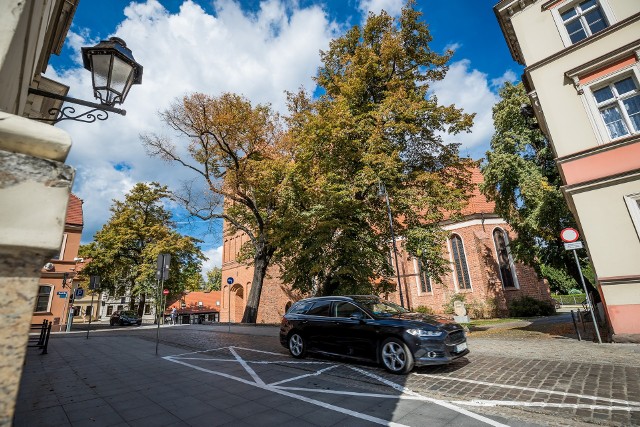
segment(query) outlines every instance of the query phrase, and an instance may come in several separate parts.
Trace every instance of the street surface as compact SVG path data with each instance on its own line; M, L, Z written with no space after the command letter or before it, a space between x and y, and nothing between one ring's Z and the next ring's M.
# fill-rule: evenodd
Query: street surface
M161 327L159 356L155 356L155 327L104 327L98 324L87 341L85 332L52 335L48 356L30 350L26 363L14 425L176 425L352 426L369 425L421 426L632 425L640 425L640 345L600 345L563 338L520 336L516 330L509 336L469 334L470 354L447 367L420 367L407 376L392 375L372 364L349 363L341 360L313 357L301 360L292 359L278 341L276 327L211 325L183 325Z

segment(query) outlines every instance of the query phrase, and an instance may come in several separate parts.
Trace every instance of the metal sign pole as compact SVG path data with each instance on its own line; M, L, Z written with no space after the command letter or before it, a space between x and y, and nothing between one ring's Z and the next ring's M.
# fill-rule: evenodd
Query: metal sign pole
M90 307L91 307L89 317L89 321L86 338L87 339L89 338L89 334L91 325L91 322L93 314L93 307L94 297L94 293L92 292L91 304ZM85 312L86 314L86 311Z
M597 337L599 343L602 344L602 342L594 312L594 308L591 303L591 301L589 297L589 293L586 286L583 276L579 260L577 253L575 249L573 249L574 257L578 268L579 274L583 288L585 292L588 307L590 311L594 327Z
M162 301L158 301L157 308L156 316L157 326L156 342L155 353L157 356L158 352L159 339L160 321L160 306L161 302ZM162 298L161 295L160 291L163 287L162 280L160 280L159 282L158 280L157 291L157 296L158 300Z
M169 274L170 262L171 257L170 254L159 254L157 260L157 264L156 277L157 277L159 286L157 288L157 297L156 301L158 302L157 306L159 311L162 306L162 298L160 290L164 288L164 280L169 278ZM158 354L159 339L160 321L160 314L158 311L156 314L157 324L156 345L155 354Z

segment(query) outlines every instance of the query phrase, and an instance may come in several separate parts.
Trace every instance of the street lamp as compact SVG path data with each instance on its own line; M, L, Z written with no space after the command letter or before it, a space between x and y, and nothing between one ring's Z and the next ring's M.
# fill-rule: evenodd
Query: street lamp
M109 112L125 115L127 111L113 107L114 105L123 103L132 85L141 84L143 67L135 61L131 51L123 40L117 37L113 37L102 41L95 46L81 48L84 67L92 73L92 82L95 98L99 100L99 104L57 94L33 88L29 88L29 93L49 98L85 106L93 109L73 117L71 114L75 114L75 108L70 106L62 108L51 108L47 112L55 117L50 119L43 118L38 120L55 123L65 120L72 120L91 123L97 120L106 120Z
M382 181L379 181L379 194L380 196L384 195L385 196L387 211L389 220L391 239L392 237L392 246L395 260L396 274L398 285L400 304L404 308L404 303L402 287L400 277L400 270L398 260L398 256L395 235L393 225L393 219L391 211L388 193Z

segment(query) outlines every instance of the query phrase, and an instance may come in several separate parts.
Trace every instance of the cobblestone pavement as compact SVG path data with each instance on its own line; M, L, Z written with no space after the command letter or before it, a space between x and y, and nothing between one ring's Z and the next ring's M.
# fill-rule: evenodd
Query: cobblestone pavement
M345 386L354 393L382 393L391 386L408 399L398 401L397 406L420 403L410 400L415 398L438 399L494 419L509 420L505 423L512 426L537 425L581 426L585 425L640 426L640 344L597 344L549 336L543 338L506 330L504 334L469 335L471 354L445 367L422 367L406 376L392 375L372 364L343 363L339 361L314 357L306 360L331 364L332 368L317 374L317 366L297 366L306 391L312 388L323 391L327 404L338 403L346 407L349 400L337 393ZM261 352L267 352L279 360L258 372L277 381L278 372L291 368L287 364L288 353L278 343L276 327L252 327L212 325L185 325L161 329L161 344L183 349L188 353L217 349L203 354L214 361L230 346L246 349L243 357L250 359ZM151 342L155 340L156 329L125 328L94 332L112 337L135 336ZM201 369L211 365L207 360L189 361L189 357L172 360ZM375 407L366 410L376 411Z
M444 367L425 367L417 369L401 383L409 389L424 395L453 401L473 410L491 414L508 414L527 421L561 425L581 425L585 423L621 426L640 426L640 344L600 344L548 336L544 339L537 335L518 334L519 330L507 329L501 338L493 334L476 338L472 332L469 339L471 351L469 356ZM196 349L212 348L201 341L196 344L199 330L207 330L207 326L190 325L179 335L168 339L182 341L182 345ZM260 343L262 348L287 353L276 341L262 339ZM390 381L398 382L398 376L390 375L377 366L363 366ZM244 347L249 342L255 346L256 340L232 334L235 342L240 341ZM263 334L277 335L277 328L263 327ZM217 330L225 330L220 325Z

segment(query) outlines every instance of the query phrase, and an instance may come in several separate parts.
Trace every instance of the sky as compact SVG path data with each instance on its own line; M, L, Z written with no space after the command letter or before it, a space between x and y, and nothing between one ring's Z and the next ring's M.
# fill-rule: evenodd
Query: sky
M83 200L84 224L82 243L88 243L109 218L112 199L121 199L138 182L159 182L174 190L191 177L185 169L148 156L140 140L140 134L153 133L172 136L171 131L163 126L158 116L174 100L188 93L200 92L216 96L226 91L245 95L253 103L269 103L277 112L286 113L285 92L303 87L312 94L316 88L312 78L320 65L319 50L326 50L331 40L340 36L353 25L363 23L369 11L379 13L382 9L397 17L404 2L400 0L116 0L103 1L85 0L80 2L61 55L52 57L46 76L70 86L69 96L92 101L91 76L82 66L80 47L95 45L101 40L116 36L125 40L136 60L144 67L142 83L133 87L121 108L127 110L126 116L111 114L108 120L91 124L63 121L57 125L70 133L73 143L67 163L77 169L73 192ZM441 104L453 104L476 116L472 132L445 138L461 144L461 154L477 159L484 156L493 132L491 109L498 99L497 90L506 81L517 81L523 69L512 59L492 9L497 0L417 0L415 7L421 11L433 37L430 48L441 53L450 48L455 51L447 76L431 88ZM169 204L180 232L202 239L201 247L208 259L203 266L204 271L221 264L222 252L221 223L205 224L189 219L179 206Z

